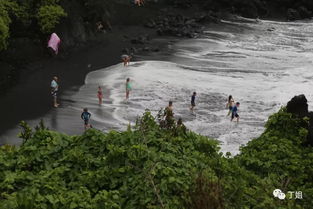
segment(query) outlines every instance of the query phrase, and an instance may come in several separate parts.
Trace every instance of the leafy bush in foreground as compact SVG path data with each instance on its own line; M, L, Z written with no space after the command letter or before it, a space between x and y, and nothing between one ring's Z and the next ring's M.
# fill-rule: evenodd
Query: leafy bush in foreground
M313 156L311 147L304 147L302 143L307 132L300 125L306 120L294 118L283 109L269 119L265 133L257 139L252 140L247 146L241 149L242 153L234 158L225 157L218 152L217 142L184 129L176 125L170 129L160 126L148 111L138 121L134 129L129 128L124 132L113 131L105 133L92 129L87 131L81 136L69 136L44 129L42 123L33 134L27 125L23 124L25 131L22 136L27 139L21 147L17 148L6 146L0 148L0 208L22 208L26 209L43 208L55 208L59 209L78 208L129 208L133 209L148 208L167 208L174 209L191 208L195 209L246 208L288 208L292 209L309 208L313 203L310 198L313 194L312 175ZM303 191L303 200L292 199L280 200L273 197L272 193L277 187L284 192L291 191Z

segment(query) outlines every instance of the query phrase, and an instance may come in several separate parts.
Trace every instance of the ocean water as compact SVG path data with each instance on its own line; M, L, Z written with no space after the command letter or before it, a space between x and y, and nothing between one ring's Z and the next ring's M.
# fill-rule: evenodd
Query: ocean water
M313 22L279 22L260 20L251 20L242 18L235 21L225 21L215 28L209 29L202 36L195 39L181 40L171 45L172 54L166 57L166 61L162 60L132 62L130 66L124 67L120 63L116 65L89 73L85 80L85 85L68 90L60 98L62 107L52 110L46 115L42 116L46 125L52 129L71 134L79 134L83 132L83 123L80 118L82 108L87 107L93 116L91 122L95 128L105 131L112 129L125 130L128 124L134 124L137 117L142 115L147 108L155 114L162 108L166 107L169 100L173 101L175 117L181 117L188 128L203 135L219 140L222 152L238 153L240 145L245 145L248 141L259 136L264 130L264 126L269 116L277 111L291 99L294 95L305 94L309 102L309 107L313 110L313 96L312 92L313 82ZM232 95L236 101L242 103L239 109L240 123L230 122L226 105L228 95ZM19 144L20 140L15 137L18 131L17 127L0 137L6 142ZM125 79L130 77L133 88L129 102L125 102ZM191 93L197 91L196 106L194 113L189 111ZM103 88L104 102L101 106L97 104L97 88L100 84ZM28 121L31 125L38 124L39 118Z

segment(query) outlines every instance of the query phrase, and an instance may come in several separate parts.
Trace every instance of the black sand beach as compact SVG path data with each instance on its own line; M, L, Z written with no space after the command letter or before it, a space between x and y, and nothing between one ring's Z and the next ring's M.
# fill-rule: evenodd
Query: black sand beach
M50 92L50 83L53 76L59 76L60 94L66 89L70 89L74 86L79 86L83 84L85 77L88 72L109 66L121 62L120 58L123 49L131 46L130 39L125 37L133 37L143 33L151 36L155 35L155 31L138 26L115 26L112 31L100 37L98 41L94 42L80 50L65 56L61 53L56 57L29 64L27 68L31 70L23 71L17 85L11 89L4 95L0 97L0 101L2 112L2 117L6 119L1 122L0 131L1 135L7 130L17 125L22 120L27 120L39 117L49 111L52 107L52 102ZM61 105L62 108L62 101L60 101Z
M41 56L38 52L47 53L43 48L37 47L37 59L31 54L27 54L28 49L21 49L17 56L25 55L35 60L23 65L15 85L7 90L3 95L0 95L0 101L2 112L3 121L0 126L0 136L8 130L16 126L22 120L29 120L40 117L48 112L52 107L52 99L50 93L50 83L53 76L59 77L59 95L66 90L74 90L84 84L85 77L89 72L110 66L121 62L120 57L125 49L135 48L136 52L133 61L148 60L161 60L165 61L170 53L170 49L166 46L171 42L176 40L188 37L188 34L181 37L171 33L176 30L174 26L168 33L158 37L157 28L143 27L147 21L156 18L161 18L161 25L168 20L166 15L178 15L183 18L197 16L202 8L180 9L172 8L162 9L156 4L152 4L144 8L133 7L129 8L129 5L122 5L116 10L112 20L112 29L104 33L98 33L94 39L83 43L79 43L74 48L68 47L60 52L56 57L49 57L43 54ZM135 43L131 40L143 35L149 39L143 43ZM189 24L185 18L186 24L193 25L192 20ZM206 24L212 20L205 20L203 24ZM29 49L30 53L33 50Z

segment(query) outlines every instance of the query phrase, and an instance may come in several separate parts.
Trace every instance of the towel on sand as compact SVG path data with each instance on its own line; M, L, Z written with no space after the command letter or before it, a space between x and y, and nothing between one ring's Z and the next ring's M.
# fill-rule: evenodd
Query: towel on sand
M55 52L55 54L58 54L58 51L59 45L61 41L57 34L56 33L52 33L48 42L48 49L49 47L52 48Z

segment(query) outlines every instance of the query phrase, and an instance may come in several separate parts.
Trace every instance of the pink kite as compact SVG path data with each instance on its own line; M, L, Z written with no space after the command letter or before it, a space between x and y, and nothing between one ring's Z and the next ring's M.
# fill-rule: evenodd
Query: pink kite
M46 47L50 48L49 47L53 49L55 52L55 54L58 54L58 51L59 45L61 41L57 34L56 33L52 33L48 42L48 46Z

